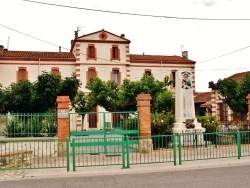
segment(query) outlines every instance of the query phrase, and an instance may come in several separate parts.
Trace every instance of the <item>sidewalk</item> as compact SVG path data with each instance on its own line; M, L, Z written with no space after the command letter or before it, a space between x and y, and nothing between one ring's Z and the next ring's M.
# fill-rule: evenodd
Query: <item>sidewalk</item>
M208 160L193 161L183 162L182 165L178 165L174 166L173 163L168 163L146 164L132 165L127 169L122 169L120 165L118 166L111 166L89 167L80 167L76 168L76 171L72 171L67 172L66 168L37 169L19 170L4 170L0 171L0 181L14 180L21 179L26 179L49 178L63 177L90 176L95 176L125 174L156 172L169 171L187 170L194 169L211 168L233 166L250 165L250 157L242 157L241 159L233 158L214 159Z

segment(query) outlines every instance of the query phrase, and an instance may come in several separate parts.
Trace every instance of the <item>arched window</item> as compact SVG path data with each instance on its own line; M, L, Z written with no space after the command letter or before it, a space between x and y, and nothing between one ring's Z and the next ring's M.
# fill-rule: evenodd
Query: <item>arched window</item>
M59 69L58 67L52 67L51 70L51 74L60 74Z

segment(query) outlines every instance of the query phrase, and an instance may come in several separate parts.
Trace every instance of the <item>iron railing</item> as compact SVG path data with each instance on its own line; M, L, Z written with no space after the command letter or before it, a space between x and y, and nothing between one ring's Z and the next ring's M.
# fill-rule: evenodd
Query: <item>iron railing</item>
M97 135L91 136L85 135L83 136L79 135L73 136L69 139L61 139L44 137L36 138L0 138L0 170L10 169L59 168L67 168L68 172L71 168L75 171L77 167L100 166L119 165L123 168L128 168L132 165L156 163L165 163L182 164L182 162L200 160L206 160L224 158L240 158L246 156L250 156L250 131L238 131L236 132L197 133L191 134L157 135L144 137L128 135Z
M7 137L34 137L51 136L55 136L57 133L57 121L56 114L54 113L9 113L7 114L0 114L0 135Z
M30 169L53 168L67 168L69 165L69 161L66 154L68 153L68 139L47 138L25 139L21 139L14 138L10 139L0 139L0 170L17 169Z

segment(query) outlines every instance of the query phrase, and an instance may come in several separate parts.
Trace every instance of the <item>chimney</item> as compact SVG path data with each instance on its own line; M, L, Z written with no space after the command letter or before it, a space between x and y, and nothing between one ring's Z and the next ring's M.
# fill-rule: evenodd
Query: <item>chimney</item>
M188 51L183 51L182 53L182 57L185 59L188 59Z
M61 46L59 46L59 53L61 53Z
M79 37L78 36L78 31L79 30L75 31L75 38Z
M4 46L2 45L0 45L0 55L2 55L4 50Z
M122 38L125 38L125 35L123 34L122 33L120 37Z

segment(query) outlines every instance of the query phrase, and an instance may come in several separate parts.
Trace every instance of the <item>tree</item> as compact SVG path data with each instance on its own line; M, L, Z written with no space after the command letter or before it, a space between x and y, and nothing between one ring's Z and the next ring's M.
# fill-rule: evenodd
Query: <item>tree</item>
M95 106L99 105L103 107L108 111L115 111L119 110L119 105L120 101L118 97L119 97L119 92L118 85L113 81L108 81L106 82L102 80L99 78L94 78L96 79L91 79L89 83L87 84L86 88L90 90L91 91L88 95L88 100L92 102L90 103L95 105Z
M3 112L16 112L25 113L30 112L30 109L32 109L32 101L33 91L33 87L32 83L26 80L18 83L12 83L5 91L4 90L2 95L3 97L3 106L2 108Z
M248 109L246 97L249 92L250 94L250 73L249 73L242 79L244 80L239 81L233 78L228 78L222 79L224 80L219 79L216 84L213 82L209 82L209 88L216 90L223 96L222 100L232 109L234 113L237 113L241 115L243 119L241 120L245 120Z
M45 71L40 75L38 76L38 80L32 84L29 80L22 81L18 83L13 83L8 87L4 89L0 84L0 112L16 112L27 113L38 112L36 113L46 112L50 110L54 110L56 107L56 96L61 95L69 96L72 101L76 97L77 91L81 84L77 78L74 72L71 77L66 77L63 80L59 74L51 74Z
M173 96L173 92L172 92L168 90L164 90L163 92L159 93L156 97L154 102L152 106L152 111L155 112L172 112L174 111L175 103Z
M109 81L105 82L98 78L92 79L86 87L88 89L91 91L88 96L89 101L93 101L92 104L100 105L108 111L135 111L137 103L136 98L138 94L150 94L152 98L152 109L155 109L155 101L157 101L157 105L163 104L164 100L168 100L168 104L174 105L173 101L169 103L169 101L174 100L172 96L170 97L166 97L172 95L169 93L165 93L165 97L160 97L157 100L157 96L160 94L164 95L164 93L166 90L167 84L170 84L170 82L162 82L158 80L151 76L145 75L138 81L130 81L126 79L124 80L122 85L118 86L114 81ZM163 108L161 109L167 111L168 109L172 109L172 107L167 107L165 103Z
M34 89L35 93L34 100L34 108L36 112L45 112L50 109L55 109L56 107L56 98L61 88L61 76L58 74L50 74L47 72L43 71L43 74L38 76L38 80L34 83Z
M76 74L74 72L71 77L67 77L62 80L62 83L61 88L58 95L61 96L69 96L70 100L73 101L73 100L77 94L77 92L78 88L82 85L81 84L80 80L76 78Z
M71 104L75 111L76 112L80 115L82 119L82 123L81 128L83 131L83 126L84 118L86 114L86 112L88 112L92 111L92 109L97 105L90 102L92 101L87 99L88 95L85 95L84 92L81 91L77 93L75 97L71 102Z

